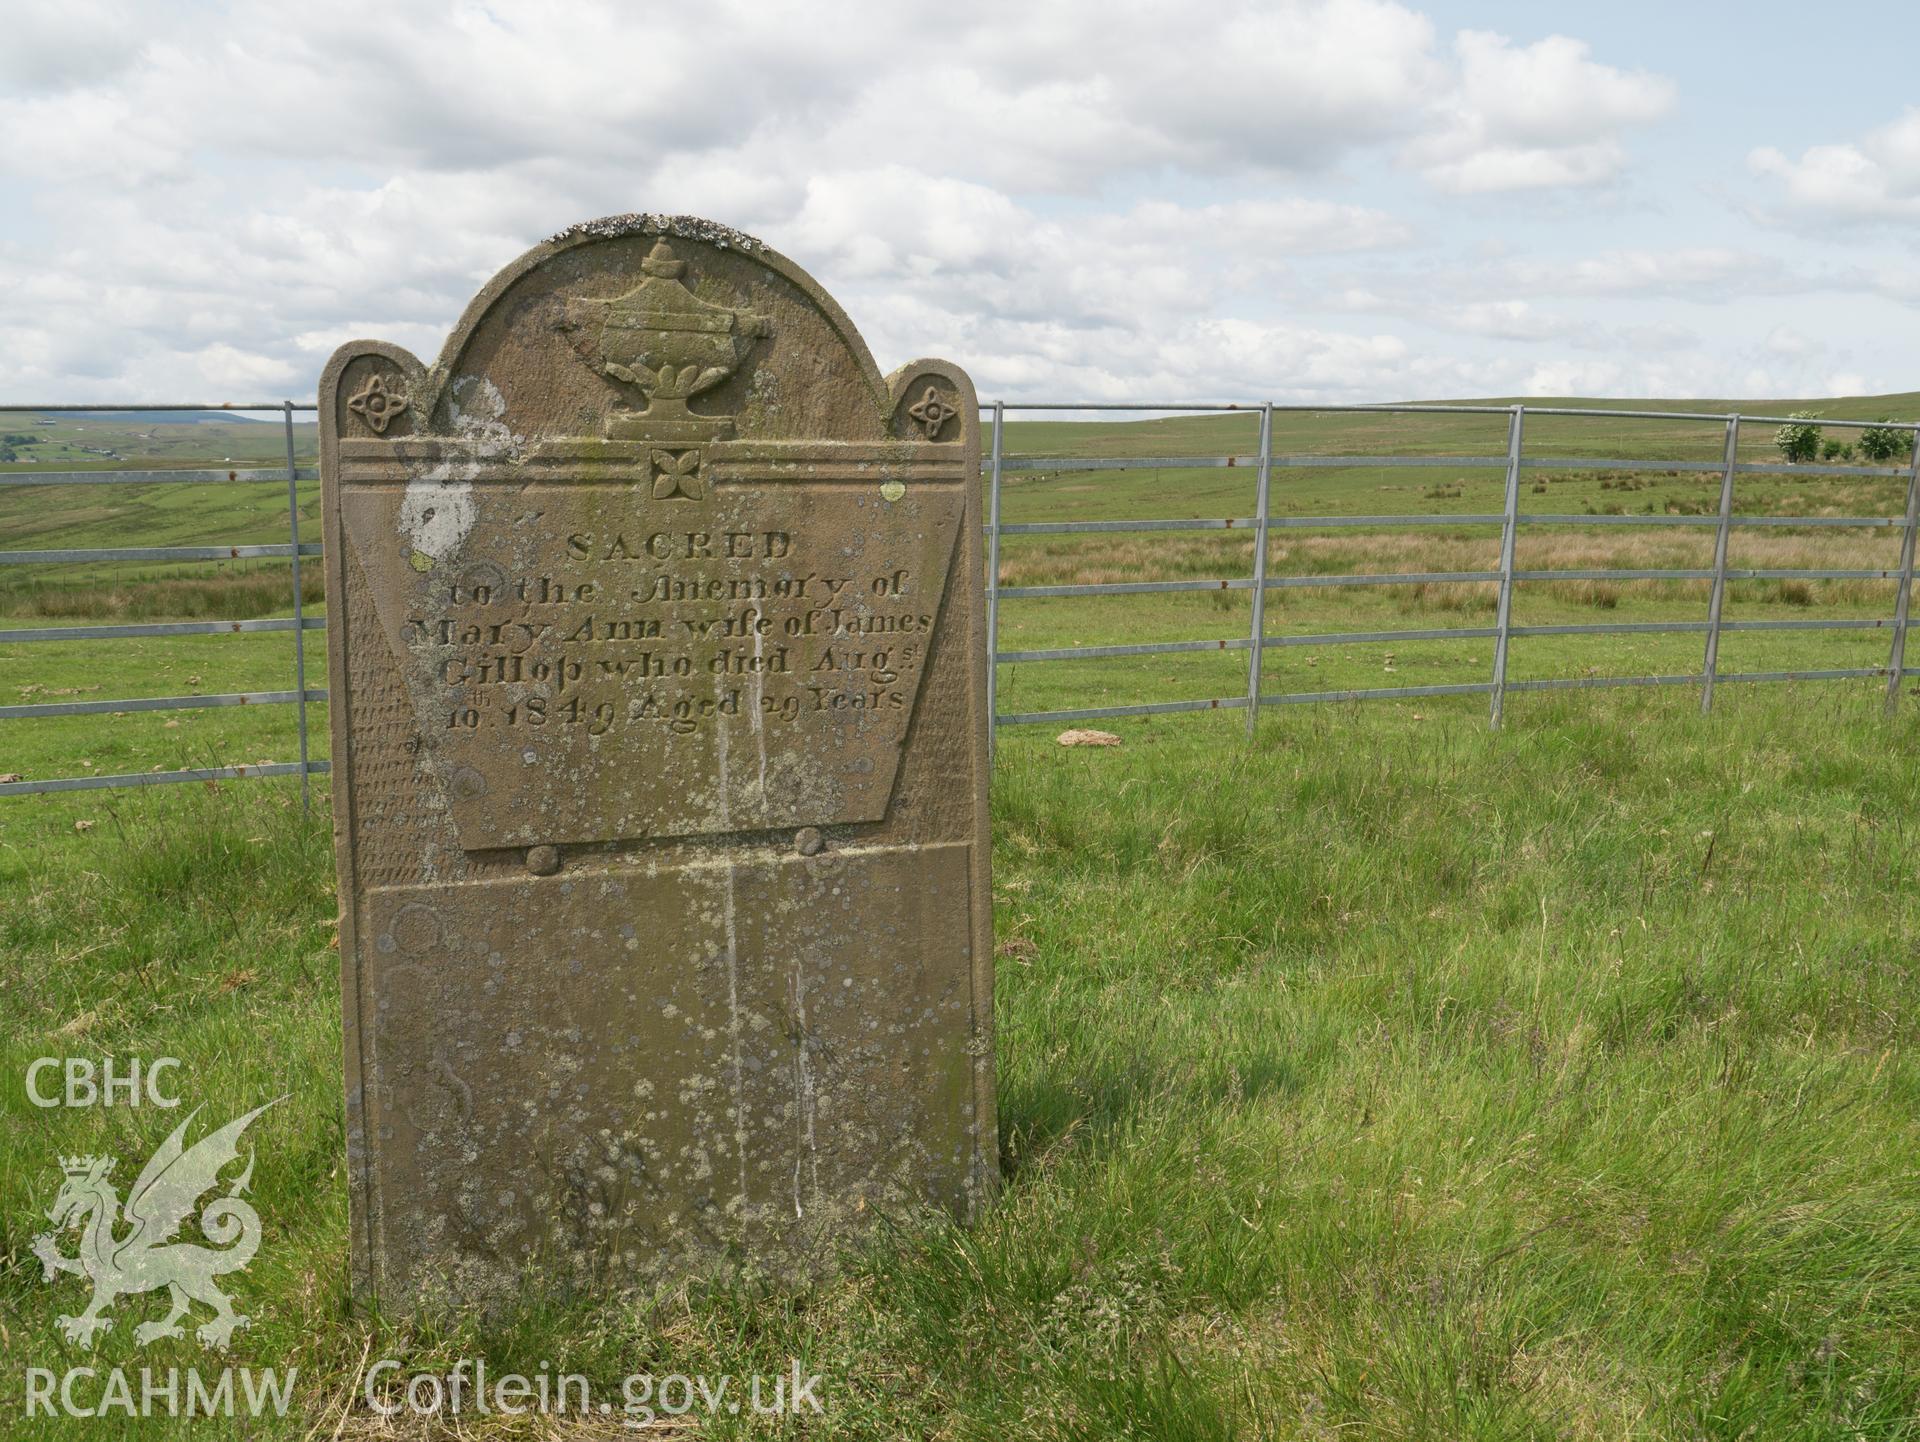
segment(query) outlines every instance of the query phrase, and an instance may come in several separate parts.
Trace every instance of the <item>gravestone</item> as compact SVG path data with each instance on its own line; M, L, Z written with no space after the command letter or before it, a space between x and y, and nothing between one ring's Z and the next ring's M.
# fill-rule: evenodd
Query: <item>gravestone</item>
M691 218L625 216L576 227L525 254L479 292L431 368L389 343L351 342L333 355L319 389L355 1286L389 1305L486 1303L535 1284L649 1283L716 1266L811 1274L874 1218L975 1211L996 1178L977 404L967 375L947 362L920 360L883 378L842 309L794 264L746 235Z

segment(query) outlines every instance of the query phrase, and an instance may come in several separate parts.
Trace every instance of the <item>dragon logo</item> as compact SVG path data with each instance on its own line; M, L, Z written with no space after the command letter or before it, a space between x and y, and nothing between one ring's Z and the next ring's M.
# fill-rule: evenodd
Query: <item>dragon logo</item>
M47 1216L54 1226L34 1239L33 1248L50 1283L62 1272L87 1277L95 1291L82 1314L57 1318L66 1339L88 1348L113 1322L104 1312L121 1296L167 1289L171 1306L165 1318L140 1324L133 1335L140 1344L184 1335L181 1320L194 1300L212 1307L217 1315L195 1331L202 1345L226 1349L234 1330L249 1324L215 1283L215 1277L245 1268L259 1249L261 1222L253 1206L241 1198L254 1170L251 1150L244 1170L198 1214L199 1227L213 1247L172 1240L203 1194L218 1184L220 1171L238 1158L238 1140L249 1124L284 1096L259 1107L186 1148L183 1137L200 1108L191 1113L157 1150L139 1174L123 1207L109 1177L116 1159L103 1156L62 1157L65 1180ZM61 1228L82 1232L78 1255L69 1257L57 1250Z

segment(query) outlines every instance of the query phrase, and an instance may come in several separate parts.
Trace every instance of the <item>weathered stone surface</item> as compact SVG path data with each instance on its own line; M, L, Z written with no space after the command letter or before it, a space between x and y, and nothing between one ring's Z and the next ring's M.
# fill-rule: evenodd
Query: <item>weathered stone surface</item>
M431 369L391 344L351 342L327 366L320 401L355 1279L384 1303L486 1302L535 1281L645 1283L684 1270L748 1261L783 1273L813 1271L868 1220L931 1206L968 1216L990 1192L996 1168L976 398L958 367L921 360L883 379L843 312L797 266L749 238L704 221L635 215L580 226L527 253L480 292Z

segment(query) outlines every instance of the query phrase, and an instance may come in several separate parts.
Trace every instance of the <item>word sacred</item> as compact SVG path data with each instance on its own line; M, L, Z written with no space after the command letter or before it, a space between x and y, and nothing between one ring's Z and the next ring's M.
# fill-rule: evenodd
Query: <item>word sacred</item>
M781 531L758 532L723 532L651 533L633 546L625 535L617 533L609 537L586 533L570 533L566 541L569 557L578 561L705 559L782 559L790 553L792 545L791 534Z

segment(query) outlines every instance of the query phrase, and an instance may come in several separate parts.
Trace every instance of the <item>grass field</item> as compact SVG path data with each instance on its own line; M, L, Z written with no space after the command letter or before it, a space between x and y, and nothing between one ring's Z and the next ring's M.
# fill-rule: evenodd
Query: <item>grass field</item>
M1062 750L1048 727L1003 730L993 799L1003 1199L970 1231L904 1216L815 1287L689 1286L665 1298L545 1297L501 1318L392 1326L347 1301L334 904L323 790L310 820L290 784L259 782L0 800L0 1072L19 1078L36 1055L181 1057L180 1090L222 1118L288 1093L255 1127L265 1246L238 1291L256 1323L235 1338L234 1365L298 1367L298 1416L250 1436L418 1436L349 1405L367 1357L401 1358L408 1374L483 1355L494 1372L579 1372L613 1398L626 1374L820 1373L823 1413L784 1435L889 1438L1904 1438L1920 1435L1920 831L1920 723L1912 700L1889 722L1872 681L1725 689L1705 719L1690 689L1513 696L1494 735L1481 698L1274 709L1249 743L1237 714L1116 721L1117 750ZM77 1281L47 1288L30 1249L69 1152L112 1151L135 1168L176 1118L139 1109L39 1112L12 1082L0 1094L0 1431L9 1436L199 1435L192 1424L26 1421L27 1367L206 1365L192 1343L132 1344L137 1302L94 1357L69 1347L53 1324L81 1300ZM148 642L0 644L0 701L290 686L290 637L245 635ZM0 722L0 771L41 775L290 758L289 708ZM1251 514L1250 472L1024 473L1007 486L1006 520ZM1005 648L1245 635L1244 593L1007 602ZM1003 667L1004 711L1240 693L1245 657L1222 654ZM1006 585L1247 573L1240 537L1009 538ZM1498 471L1280 472L1276 514L1498 511ZM1490 640L1291 648L1269 652L1269 692L1486 678ZM1489 587L1273 592L1272 632L1488 625ZM1288 534L1273 546L1272 573L1489 568L1493 530ZM1247 417L1009 432L1020 452L1188 455L1252 449ZM1699 619L1704 585L1523 585L1516 621ZM1699 669L1700 636L1516 640L1515 676ZM1710 506L1715 477L1530 473L1524 501L1544 512ZM1711 532L1528 530L1521 565L1689 565ZM1777 515L1898 515L1905 497L1894 480L1742 477L1742 507ZM1277 449L1499 452L1501 423L1443 421L1409 436L1368 418L1281 436ZM1745 582L1731 588L1729 617L1891 616L1891 584ZM1782 528L1739 537L1735 565L1891 566L1892 535ZM1728 635L1725 670L1884 664L1885 634ZM78 578L45 572L10 592L6 615L110 615L127 585L164 607L181 577ZM1605 432L1540 435L1559 454L1718 458L1715 428ZM69 545L120 524L111 516L67 532L1 488L0 545ZM467 1436L622 1436L615 1417L577 1427L467 1419ZM667 1435L781 1435L763 1419L718 1414L660 1427ZM1909 397L1830 404L1830 414L1920 413ZM208 528L236 524L234 491L204 488ZM66 539L22 541L8 525L32 511Z

